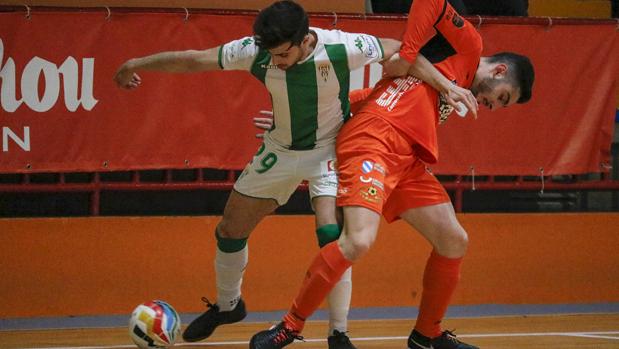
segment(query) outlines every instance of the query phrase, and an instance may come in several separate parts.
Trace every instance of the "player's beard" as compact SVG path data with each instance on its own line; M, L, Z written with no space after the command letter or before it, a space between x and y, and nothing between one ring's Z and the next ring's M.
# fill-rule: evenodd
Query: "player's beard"
M483 80L479 82L476 86L472 86L471 88L471 92L472 92L474 96L478 97L478 94L485 94L485 95L489 94L498 83L499 82L492 78L484 78Z

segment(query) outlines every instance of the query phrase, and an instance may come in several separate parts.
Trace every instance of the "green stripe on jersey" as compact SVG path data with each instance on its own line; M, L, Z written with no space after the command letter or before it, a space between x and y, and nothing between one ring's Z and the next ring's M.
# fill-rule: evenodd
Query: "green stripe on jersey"
M376 38L377 41L379 45L379 47L381 51L381 55L380 56L382 61L382 57L383 59L385 55L384 54L384 49L382 45L381 40L378 38Z
M286 72L286 82L288 90L288 97L290 112L292 141L289 149L294 150L308 150L314 148L316 140L316 131L318 127L318 97L316 71L315 63L313 57L302 64L298 64L290 68Z
M346 49L343 44L339 44L331 45L325 44L325 48L329 59L333 65L340 88L339 95L344 121L348 120L350 117L350 104L349 100L350 78L350 73L347 56Z
M257 78L263 83L265 82L265 78L267 71L266 66L270 63L271 57L267 50L260 49L251 67L251 74Z

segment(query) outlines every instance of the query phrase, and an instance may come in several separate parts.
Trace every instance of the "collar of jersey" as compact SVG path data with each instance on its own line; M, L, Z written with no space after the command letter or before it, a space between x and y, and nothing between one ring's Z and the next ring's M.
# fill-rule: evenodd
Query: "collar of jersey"
M316 35L316 42L312 51L306 58L296 63L298 65L303 64L312 58L315 54L319 44L323 41L321 36L320 29L314 27L310 27L309 30L314 32Z

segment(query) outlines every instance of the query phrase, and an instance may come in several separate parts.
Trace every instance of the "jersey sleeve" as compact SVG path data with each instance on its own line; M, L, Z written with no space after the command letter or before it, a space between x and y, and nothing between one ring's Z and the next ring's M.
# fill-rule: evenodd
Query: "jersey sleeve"
M406 31L404 35L401 48L399 53L402 58L411 63L414 62L420 50L436 33L434 26L438 23L443 16L448 6L447 0L414 0L409 12Z
M358 33L352 33L340 32L341 38L346 48L348 58L349 68L350 70L354 70L369 64L381 61L384 57L384 51L379 39L376 37L371 35Z
M367 98L372 92L374 88L367 88L363 89L357 89L349 92L349 97L351 108L351 112L353 115L357 114L365 102Z
M249 71L259 51L258 47L255 43L253 37L245 37L240 39L232 41L223 45L219 49L218 62L220 67L225 70L244 70Z

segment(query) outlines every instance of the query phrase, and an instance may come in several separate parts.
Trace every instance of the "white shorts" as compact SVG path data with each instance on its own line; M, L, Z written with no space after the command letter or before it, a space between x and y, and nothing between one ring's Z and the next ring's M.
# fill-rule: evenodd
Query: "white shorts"
M246 167L236 182L233 188L238 192L249 197L275 199L279 205L284 205L303 180L308 180L310 199L319 196L330 196L335 197L337 192L337 177L335 159L335 144L315 149L299 151L289 150L277 145L266 138L253 159Z

